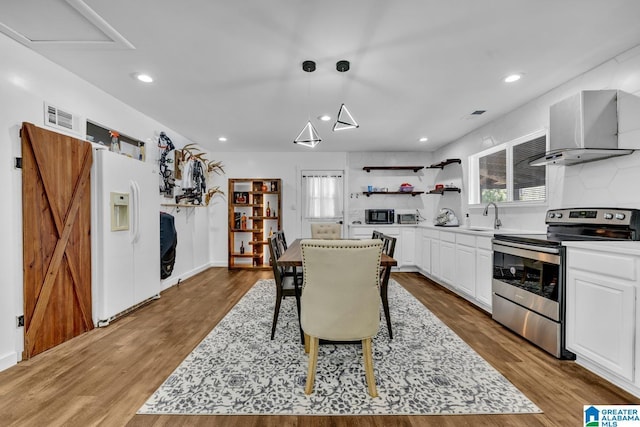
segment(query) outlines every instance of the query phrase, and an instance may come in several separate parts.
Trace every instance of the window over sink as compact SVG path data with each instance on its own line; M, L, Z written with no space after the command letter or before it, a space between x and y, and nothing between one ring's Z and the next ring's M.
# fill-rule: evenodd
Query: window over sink
M514 140L498 145L469 157L469 204L485 204L491 202L509 203L532 202L544 202L546 198L546 166L530 166L529 161L531 157L541 152L545 152L547 145L547 136L546 131L542 130Z

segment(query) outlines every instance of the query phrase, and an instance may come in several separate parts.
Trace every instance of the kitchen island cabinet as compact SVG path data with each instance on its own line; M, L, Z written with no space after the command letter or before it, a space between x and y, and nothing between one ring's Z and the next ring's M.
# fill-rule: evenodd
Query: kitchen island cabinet
M640 267L640 242L564 242L567 249L566 292L566 332L567 348L576 354L576 362L621 387L636 395L640 395L640 329L638 325L640 321L636 300L640 286L638 271Z

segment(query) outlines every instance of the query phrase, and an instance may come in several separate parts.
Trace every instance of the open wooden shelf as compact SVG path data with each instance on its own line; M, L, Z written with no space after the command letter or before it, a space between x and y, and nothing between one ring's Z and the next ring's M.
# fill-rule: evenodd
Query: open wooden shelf
M372 170L411 170L414 172L416 172L424 168L424 166L365 166L364 165L363 170L369 172Z
M447 192L456 192L460 193L461 191L461 189L456 187L444 187L444 188L436 190L432 190L427 193L428 194L437 194L442 195Z
M404 192L399 191L393 192L369 192L365 191L362 193L368 197L373 194L374 195L378 194L383 195L397 195L395 194L404 195L410 195L414 197L419 194L423 194L425 192L420 191Z
M240 253L232 253L231 256L239 258L252 258L259 259L263 256L261 254L247 253L242 254Z
M433 164L427 167L433 169L437 168L442 169L446 166L450 164L461 164L461 159L455 158L451 159L446 159L446 160L439 163Z
M179 204L173 203L161 203L161 206L174 207L207 207L204 205L191 204L183 203L177 203Z

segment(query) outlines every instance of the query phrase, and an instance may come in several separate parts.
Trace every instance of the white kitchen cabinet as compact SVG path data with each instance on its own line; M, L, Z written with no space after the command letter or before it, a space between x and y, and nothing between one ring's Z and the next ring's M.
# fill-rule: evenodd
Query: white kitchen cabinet
M371 238L373 231L377 229L375 226L360 226L350 225L349 228L349 237L356 239L364 239Z
M475 297L476 287L476 258L475 237L467 234L456 234L455 259L455 278L454 285L456 289L470 297Z
M388 236L396 238L395 248L393 258L397 260L398 266L391 270L396 270L404 266L411 266L415 265L414 257L415 247L415 235L416 227L411 227L403 228L392 225L350 225L349 237L357 239L370 239L374 231L379 231ZM403 248L403 240L401 230L404 232L408 243L404 244L406 248ZM404 255L406 251L408 255Z
M396 245L400 244L402 248L401 251L401 266L412 266L416 265L415 255L416 249L416 230L415 226L410 228L402 228L400 231L400 238Z
M440 232L440 278L449 285L454 285L455 281L455 265L456 261L455 250L456 252L455 243L455 234L451 232Z
M492 285L493 267L492 234L486 233L475 233L463 228L448 229L439 227L423 227L421 237L418 231L416 244L421 246L421 260L416 260L419 272L462 296L485 311L492 312Z
M441 260L440 247L440 242L439 238L437 239L431 238L430 240L431 248L430 252L431 258L431 276L435 278L441 278L441 265L440 258Z
M439 247L438 240L438 231L430 229L423 229L421 235L421 243L416 242L416 246L421 246L421 261L419 261L418 265L423 273L429 275L433 274L432 270L432 266L434 262L434 256L432 248L432 241L435 241L435 245ZM439 263L439 256L438 261Z
M579 363L585 360L630 382L640 383L640 376L634 374L636 358L640 357L635 351L636 333L636 295L638 284L637 272L638 258L621 253L610 253L595 249L575 248L569 247L567 251L566 296L566 332L567 348L576 354Z
M491 312L492 302L492 289L493 267L493 255L491 237L484 237L480 236L476 238L476 284L475 295L476 299L483 308Z
M423 252L423 234L424 236L423 230L419 229L415 229L415 243L414 258L416 267L420 270L422 270L424 265L423 262L424 261L422 256Z

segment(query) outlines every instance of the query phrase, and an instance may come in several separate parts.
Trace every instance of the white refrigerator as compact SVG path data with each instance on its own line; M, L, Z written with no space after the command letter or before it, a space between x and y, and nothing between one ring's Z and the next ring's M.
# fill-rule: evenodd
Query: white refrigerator
M159 191L158 169L155 165L102 149L95 149L92 170L92 267L93 321L96 326L106 326L118 315L148 299L159 297L161 289L160 272L160 242L158 197Z

